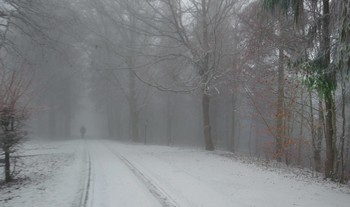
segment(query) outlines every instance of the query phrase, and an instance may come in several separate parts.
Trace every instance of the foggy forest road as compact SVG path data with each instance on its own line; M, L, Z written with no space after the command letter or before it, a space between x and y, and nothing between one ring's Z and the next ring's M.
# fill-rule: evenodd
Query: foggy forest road
M350 197L348 193L331 190L332 186L328 186L318 183L310 183L281 174L261 169L255 166L250 166L206 151L156 146L147 146L135 144L126 144L110 141L87 140L86 147L91 160L91 166L89 186L86 190L87 196L85 201L81 202L81 207L141 207L191 207L201 206L205 207L248 206L320 206L346 206L350 201Z

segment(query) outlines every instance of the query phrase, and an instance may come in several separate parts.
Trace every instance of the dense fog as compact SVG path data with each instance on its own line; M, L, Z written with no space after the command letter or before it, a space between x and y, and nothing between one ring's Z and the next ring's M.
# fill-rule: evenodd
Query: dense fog
M25 43L17 46L26 51L22 57L36 73L33 86L38 90L35 97L35 111L32 115L30 132L34 135L46 139L65 139L80 137L79 127L86 126L88 138L107 138L125 141L134 141L148 144L181 145L204 148L204 135L202 105L202 89L210 97L211 135L216 147L228 150L239 148L244 152L248 152L248 136L252 151L256 142L256 132L251 132L252 125L257 125L248 114L251 108L238 85L239 79L236 74L233 57L241 52L240 39L230 32L239 26L225 23L229 21L236 22L233 11L241 11L245 2L224 2L230 7L227 12L223 5L213 3L213 13L226 12L217 17L216 23L210 23L208 38L208 47L213 47L214 57L208 59L208 77L202 74L201 63L204 54L201 48L200 37L191 37L198 20L195 16L182 20L188 27L184 34L177 34L172 24L173 19L170 8L180 2L98 1L85 1L39 2L33 1L32 7L45 13L27 14L36 21L37 28L25 28L32 32L29 37L19 31L16 38L23 38ZM183 35L194 38L190 45L176 39ZM170 15L167 19L155 15L155 10L161 15ZM212 27L220 27L213 34ZM194 15L195 10L185 15Z
M342 3L337 1L292 1L300 4L284 4L277 1L211 0L58 0L1 0L0 7L0 76L2 128L6 138L9 131L18 133L11 144L18 144L22 138L51 140L56 141L79 139L106 139L150 145L182 146L210 150L223 150L251 156L267 161L276 160L287 165L303 167L325 173L325 177L335 177L343 182L349 178L350 142L349 135L348 66L349 55L345 51L349 43L349 29L341 19ZM4 153L9 148L3 144Z

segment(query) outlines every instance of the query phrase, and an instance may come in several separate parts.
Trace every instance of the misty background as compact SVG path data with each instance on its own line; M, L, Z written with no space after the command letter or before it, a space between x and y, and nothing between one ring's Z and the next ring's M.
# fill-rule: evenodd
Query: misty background
M326 173L326 178L338 174L343 180L348 175L350 154L348 99L347 58L343 50L348 43L348 33L341 20L342 3L337 1L292 1L298 6L292 7L284 1L204 0L141 0L0 0L1 113L4 136L12 139L8 132L16 131L16 127L26 132L26 137L50 140L66 140L79 138L82 125L86 128L86 138L97 139L101 138L152 145L184 146L205 149L211 151L217 149L249 155L265 160L273 160L290 165L305 167ZM8 151L8 146L3 144L4 151Z

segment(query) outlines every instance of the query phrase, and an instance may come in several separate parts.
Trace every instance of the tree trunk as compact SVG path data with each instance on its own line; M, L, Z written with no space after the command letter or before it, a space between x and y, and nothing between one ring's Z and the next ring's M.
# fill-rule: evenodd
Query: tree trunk
M321 147L323 135L323 111L322 102L323 101L319 100L318 107L319 115L318 122L317 126L315 126L314 117L312 95L311 91L309 91L309 100L310 110L311 130L312 139L313 155L314 163L315 167L315 171L320 172L322 167L321 162Z
M326 131L325 135L326 143L326 153L325 170L325 174L326 178L329 178L334 176L335 170L334 172L334 167L336 156L336 147L334 141L335 136L334 135L333 120L333 116L335 116L333 108L334 108L333 96L329 96L331 97L326 98L325 102L326 110Z
M301 87L301 100L302 104L301 109L301 119L300 128L298 144L298 156L297 161L299 166L303 165L302 164L302 155L303 139L303 135L304 119L304 89L305 88Z
M133 104L130 104L130 109L131 107L130 111L131 117L130 115L131 127L131 133L132 139L134 142L138 142L140 141L139 138L139 129L138 114L134 109Z
M204 53L205 53L203 61L203 64L200 72L202 77L203 84L202 95L202 100L203 122L204 133L205 143L205 149L210 151L214 151L214 146L211 134L210 113L210 97L208 93L209 93L209 59L209 46L207 18L207 13L208 11L207 4L206 0L202 0L202 27L203 43L202 43Z
M129 110L130 114L131 134L131 139L135 142L139 142L139 127L138 125L139 119L138 115L137 102L135 83L135 78L133 73L131 70L133 69L130 69L129 74Z
M137 107L137 101L135 91L135 80L133 76L132 72L128 72L130 73L129 84L130 95L129 98L129 104L131 127L131 132L132 140L135 142L139 142L139 115Z
M70 79L67 79L64 84L67 91L65 92L65 96L64 98L66 103L66 107L63 110L63 116L62 118L64 123L62 123L63 127L63 133L64 139L70 139L71 137L71 121L73 117L72 116L72 84Z
M260 138L259 127L260 127L258 121L257 123L257 119L255 119L255 134L254 132L255 138L255 157L256 155L259 159L260 157L260 150L261 148L259 138Z
M64 118L64 124L63 122L64 132L64 139L70 139L71 135L71 116L70 112L67 112ZM70 110L69 108L68 110Z
M348 180L346 173L347 163L349 148L349 139L346 135L346 106L345 108L346 102L346 88L345 77L347 73L348 75L350 64L350 56L348 51L350 42L350 30L349 26L350 20L350 0L342 0L340 4L340 23L339 28L340 32L339 41L340 54L339 63L341 73L342 81L342 101L343 99L342 108L342 116L343 120L342 127L340 159L341 165L340 169L341 171L340 175L341 177L341 182L344 183ZM346 138L348 139L348 143L346 145Z
M128 87L129 91L128 98L129 107L131 131L131 140L135 142L139 142L141 141L139 137L139 110L137 105L138 101L138 98L136 92L136 78L134 73L136 62L135 46L136 40L135 33L131 31L128 34L127 44L128 42L128 49L127 66L129 67L128 76ZM135 28L136 26L136 17L132 14L130 14L129 19L130 17L130 22L131 28Z
M236 97L233 93L232 95L232 107L231 124L231 135L229 139L229 149L230 151L235 152L235 140L236 124L236 108L237 102Z
M50 107L48 117L49 121L48 126L48 134L50 138L56 138L57 136L57 122L56 117L57 119L55 107L54 98L52 94L50 94Z
M345 159L344 155L345 147L345 142L346 124L346 116L345 112L346 112L345 106L346 102L345 104L346 87L344 78L342 77L341 89L342 93L342 103L341 107L342 125L342 130L340 140L340 148L339 157L337 163L337 168L339 173L340 181L341 182L343 182L345 178L345 162L344 164Z
M319 100L318 104L318 108L319 116L317 127L317 134L315 142L314 153L315 169L317 172L321 172L322 166L321 154L322 146L322 142L324 134L324 113L323 104L322 100Z
M251 150L252 146L252 138L253 124L253 119L251 119L250 127L249 134L248 146L249 150L249 155L252 156L252 148Z
M114 127L115 129L114 123L115 125L113 118L113 111L111 109L111 102L109 99L107 105L106 111L107 109L107 120L108 134L109 138L115 138ZM108 98L110 99L109 96Z
M334 99L333 92L330 88L326 88L326 90L324 97L325 101L325 110L326 114L325 119L325 130L326 150L325 173L325 178L330 178L334 176L335 171L336 150L335 141L336 137L335 132L335 125L334 121L336 116L335 111ZM330 64L330 9L329 0L323 0L323 7L322 30L322 39L320 45L322 57L322 64L325 76L326 81L329 87L332 87L335 83L335 75L334 71L331 71Z
M215 150L214 149L214 147L211 136L211 132L210 117L209 113L210 97L208 94L204 93L203 93L202 97L202 101L203 119L204 134L205 142L205 149L211 151Z
M10 154L9 149L5 149L5 182L10 182L12 180L10 166Z
M172 120L173 116L172 115L171 96L169 93L167 96L167 126L166 130L167 138L167 145L169 146L171 145L173 141L172 140Z
M350 140L348 137L345 149L345 161L344 159L345 164L344 168L345 172L349 172L350 170L350 165L349 167L350 163ZM343 182L348 181L350 177L350 175L348 174L344 174L343 178Z
M278 163L279 162L281 162L284 151L283 147L284 131L284 79L283 54L283 50L279 48L279 55L278 76L278 92L277 103L276 124L276 132L277 130L276 136L277 134L276 141L276 149L275 151Z

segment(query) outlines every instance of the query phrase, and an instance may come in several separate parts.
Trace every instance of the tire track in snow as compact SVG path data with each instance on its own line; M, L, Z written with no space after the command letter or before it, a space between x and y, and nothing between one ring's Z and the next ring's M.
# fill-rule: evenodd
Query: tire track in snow
M89 193L90 195L91 187L91 175L92 177L91 168L91 156L88 148L87 155L86 154L88 161L88 171L83 191L80 202L79 207L88 207ZM88 145L86 144L85 144L86 146Z
M116 152L104 143L105 146L119 159L127 166L130 170L146 187L149 191L160 203L163 207L180 207L180 206L175 200L160 187L158 186L149 178L138 169L128 160L123 156Z

